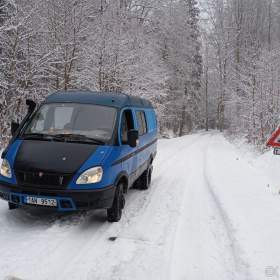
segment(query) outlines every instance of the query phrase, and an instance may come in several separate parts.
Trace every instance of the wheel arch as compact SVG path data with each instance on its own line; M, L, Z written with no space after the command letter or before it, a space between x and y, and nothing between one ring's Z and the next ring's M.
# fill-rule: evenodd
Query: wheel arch
M116 186L120 183L122 183L120 182L124 183L124 193L127 193L128 189L128 183L129 181L127 172L123 171L121 172L120 172L116 178L115 182L115 186Z

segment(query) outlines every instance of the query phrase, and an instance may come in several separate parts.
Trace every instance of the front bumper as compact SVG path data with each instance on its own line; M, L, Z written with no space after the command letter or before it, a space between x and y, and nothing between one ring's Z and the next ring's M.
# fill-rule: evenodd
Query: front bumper
M106 209L111 207L114 199L115 190L115 186L109 186L101 189L89 190L63 190L41 189L37 189L33 187L24 187L0 182L0 198L18 205L26 205L32 207L42 207L55 208L59 211L73 211L77 210L100 209ZM26 204L26 196L32 196L39 197L56 199L58 203L57 207L41 206Z

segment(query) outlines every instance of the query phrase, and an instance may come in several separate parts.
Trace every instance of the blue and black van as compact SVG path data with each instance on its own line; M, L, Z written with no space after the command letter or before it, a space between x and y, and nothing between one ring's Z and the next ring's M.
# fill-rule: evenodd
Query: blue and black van
M0 173L0 197L7 201L10 209L14 209L23 206L52 207L60 211L70 211L86 209L107 209L107 217L109 222L115 222L120 220L125 203L125 195L129 188L148 189L151 183L152 170L157 147L157 122L155 112L150 102L144 99L117 93L102 93L87 91L60 91L50 95L39 107L32 100L27 100L28 112L26 116L20 124L13 122L11 128L13 136L7 148L2 154L2 163Z

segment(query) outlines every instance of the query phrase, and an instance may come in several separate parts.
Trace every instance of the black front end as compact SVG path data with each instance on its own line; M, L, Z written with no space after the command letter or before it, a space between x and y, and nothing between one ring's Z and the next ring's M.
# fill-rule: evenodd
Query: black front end
M96 150L97 146L90 144L69 143L45 141L27 140L23 140L16 157L14 167L17 184L16 185L0 182L0 197L15 204L33 206L39 207L28 203L28 198L43 198L46 200L56 200L56 207L58 211L67 211L93 209L110 208L113 202L115 190L115 186L108 186L102 189L86 190L75 190L67 188L69 184L80 167Z

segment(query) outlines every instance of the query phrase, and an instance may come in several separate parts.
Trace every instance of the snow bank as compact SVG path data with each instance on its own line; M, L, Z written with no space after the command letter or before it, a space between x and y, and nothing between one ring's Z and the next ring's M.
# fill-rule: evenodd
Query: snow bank
M279 172L280 164L280 159L273 155L271 151L261 155L254 155L251 151L237 148L224 140L223 136L216 136L207 151L206 161L207 169L207 176L212 191L222 210L222 214L230 229L232 246L237 257L237 269L246 273L244 275L245 279L264 279L267 268L275 272L275 278L277 275L277 268L280 264L280 256L278 247L280 232L280 197L278 193L280 182L280 176Z

